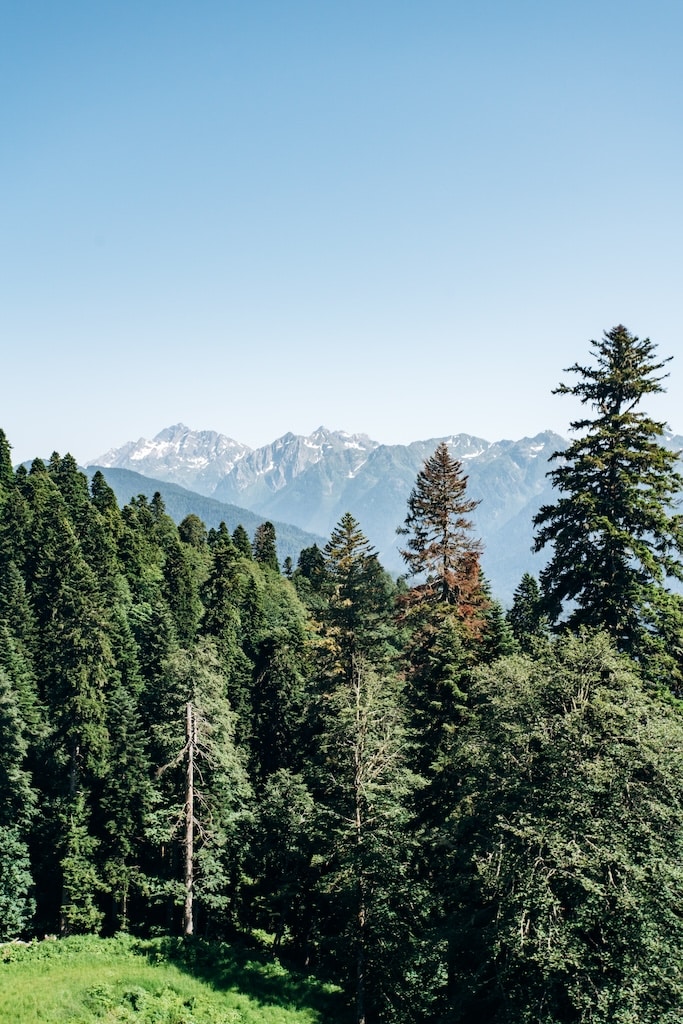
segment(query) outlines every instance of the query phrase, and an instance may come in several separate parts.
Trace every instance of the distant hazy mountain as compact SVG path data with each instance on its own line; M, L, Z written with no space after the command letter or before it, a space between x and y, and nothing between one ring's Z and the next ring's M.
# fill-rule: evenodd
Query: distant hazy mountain
M307 438L288 433L271 444L255 450L211 431L195 432L180 424L162 431L151 441L143 439L104 454L96 462L106 470L127 470L179 485L237 509L247 530L254 532L244 520L244 510L276 522L281 559L288 553L280 538L284 523L290 523L313 535L327 537L344 512L351 511L378 552L383 565L395 574L404 570L395 530L405 518L407 499L419 469L441 440L446 440L454 457L462 460L469 477L468 494L481 502L475 514L475 530L485 544L484 568L496 595L507 603L524 570L537 573L544 561L531 553L533 516L542 503L552 498L546 475L548 456L567 444L559 435L548 432L520 440L491 442L465 434L414 442L409 445L382 445L368 437L320 428ZM208 523L206 505L192 509ZM111 485L119 493L113 477L107 472Z

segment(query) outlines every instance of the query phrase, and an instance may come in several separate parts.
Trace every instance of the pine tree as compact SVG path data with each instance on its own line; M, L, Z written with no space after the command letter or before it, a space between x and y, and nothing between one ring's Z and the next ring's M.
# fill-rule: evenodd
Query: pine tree
M669 360L656 360L656 346L648 339L640 340L621 325L606 332L600 341L591 341L595 366L574 365L567 369L579 379L571 386L561 383L554 393L570 395L594 411L594 419L586 416L571 423L572 430L581 433L564 452L556 452L551 458L561 463L548 474L560 495L555 503L541 508L534 521L536 528L535 551L552 544L554 554L540 575L546 606L553 622L561 618L565 601L571 605L565 621L572 629L585 625L605 629L624 651L638 653L648 632L657 633L657 607L670 579L683 579L683 520L675 511L675 496L683 486L683 478L677 470L678 454L660 443L666 426L637 409L643 397L662 392L663 369Z

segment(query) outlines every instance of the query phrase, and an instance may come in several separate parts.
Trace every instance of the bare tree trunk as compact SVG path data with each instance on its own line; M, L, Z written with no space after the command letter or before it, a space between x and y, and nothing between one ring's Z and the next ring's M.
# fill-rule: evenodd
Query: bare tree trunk
M356 968L356 1024L365 1024L366 1017L365 1004L366 939L365 931L367 912L366 908L364 879L361 877L358 884L357 933Z
M186 774L185 833L185 853L184 874L185 896L183 918L183 935L188 936L193 935L193 866L194 850L193 846L194 830L194 771L195 749L195 733L194 710L192 704L188 702L186 708L187 763Z
M363 860L362 856L364 795L363 791L365 764L365 744L367 729L367 719L362 703L362 669L354 660L353 669L353 683L355 694L354 794L354 801L356 860L358 900L357 907L356 988L356 1024L365 1024L366 918L367 914Z

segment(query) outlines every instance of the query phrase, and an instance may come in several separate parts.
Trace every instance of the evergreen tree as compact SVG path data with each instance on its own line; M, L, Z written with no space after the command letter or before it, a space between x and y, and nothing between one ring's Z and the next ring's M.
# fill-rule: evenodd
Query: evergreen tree
M104 779L98 788L98 832L101 837L100 855L104 882L110 898L107 924L113 930L128 930L135 910L133 900L137 900L138 913L143 903L148 883L142 866L145 825L153 800L148 734L144 727L141 708L143 681L133 632L124 608L119 606L112 613L112 645L117 667L117 674L107 700L107 716L110 755Z
M202 593L204 608L204 613L200 628L201 635L212 639L216 646L225 678L227 698L236 717L236 734L238 744L243 745L249 741L251 720L250 707L250 687L253 665L244 649L245 631L241 607L242 595L248 579L253 581L253 576L246 571L252 567L250 547L248 558L238 550L227 530L219 530L210 545L212 561Z
M32 517L27 535L25 565L28 595L34 612L37 634L34 660L39 696L50 722L42 762L36 768L36 781L42 792L41 817L41 859L35 863L39 916L54 931L57 915L62 932L95 928L101 919L99 900L102 889L94 814L96 793L106 774L109 761L107 698L118 677L112 647L111 619L104 592L96 575L83 556L75 524L61 492L41 462L35 462L25 484ZM60 908L54 901L61 891Z
M414 924L414 893L407 876L410 851L407 808L417 782L408 769L401 698L396 679L378 673L363 655L354 656L350 672L325 695L321 708L323 729L320 744L323 756L318 769L318 848L326 862L318 885L321 899L321 956L331 959L345 988L353 999L357 1024L373 1019L401 1020L401 996L405 991L405 974Z
M192 651L178 650L166 664L165 717L153 729L156 750L165 752L166 759L157 772L161 797L158 813L150 820L161 847L178 843L177 856L170 861L176 872L182 863L182 883L167 888L183 906L182 932L188 936L196 930L198 910L202 910L213 932L225 928L229 916L234 919L236 894L242 882L241 864L245 853L246 828L249 823L251 792L242 757L234 742L234 718L225 696L225 687L214 645L208 639L201 639Z
M297 565L292 578L297 591L301 599L312 612L324 605L324 597L322 593L326 578L325 559L323 553L316 543L310 547L302 549L297 560Z
M411 926L407 914L408 802L416 783L408 768L401 682L393 664L396 639L393 623L393 590L356 520L348 513L342 517L324 550L324 592L328 602L319 609L323 628L322 642L317 651L318 688L312 706L315 722L317 756L313 768L313 788L316 799L319 849L323 860L316 888L320 905L318 925L321 956L333 964L355 1004L355 1019L360 1024L373 1016L391 1020L405 967L404 957ZM400 929L404 942L395 942Z
M270 775L281 770L301 771L304 748L308 740L305 724L309 667L309 651L305 611L290 583L278 575L266 571L262 576L261 585L252 590L258 604L258 616L251 615L253 626L246 652L253 665L250 693L250 770L255 786L261 786Z
M276 546L276 535L274 526L271 522L267 521L258 526L255 532L254 538L253 551L254 559L260 564L274 571L280 572Z
M11 458L11 447L3 430L0 428L0 493L4 490L9 490L12 486L14 482L14 473Z
M544 638L548 632L548 622L544 611L541 590L535 577L529 573L524 573L520 582L513 595L513 603L507 614L507 620L514 636L523 651L530 654L534 640Z
M0 665L0 789L3 795L0 804L0 940L4 941L20 937L32 924L35 905L29 850L30 832L36 808L36 795L27 765L27 732L22 719L19 701L10 677Z
M252 546L247 532L242 524L238 524L232 535L232 541L238 553L244 557L248 558L252 558ZM226 525L222 523L221 526Z
M249 872L254 880L249 896L250 922L274 935L275 947L283 947L294 960L303 965L310 961L314 911L311 893L317 873L315 868L319 845L316 827L316 808L312 794L302 775L287 768L278 768L270 774L262 788L249 855Z
M370 657L375 663L383 657L387 633L393 610L393 585L379 564L376 553L363 533L358 523L350 513L345 513L334 529L324 551L325 590L327 603L322 616L328 637L335 642L340 658L342 672L350 676L352 659L361 653Z
M570 386L563 383L553 393L569 394L594 411L594 418L582 417L570 425L579 435L564 452L557 452L551 457L561 463L548 474L560 495L554 504L543 506L535 518L537 552L550 543L554 551L540 578L549 615L554 622L561 618L564 602L571 602L565 621L572 629L585 625L606 629L624 652L641 652L647 632L657 633L658 605L670 579L683 579L683 530L681 516L675 513L675 496L683 486L683 478L677 470L678 455L660 442L666 426L637 409L643 397L663 391L661 371L669 360L658 361L650 339L640 340L621 325L605 332L602 340L591 342L595 366L572 365L568 371L577 375L577 382Z
M471 535L472 523L468 517L480 502L466 498L467 476L463 476L461 463L451 457L446 442L441 442L431 457L426 460L408 500L408 514L398 533L408 537L406 548L400 551L411 577L418 577L419 581L410 594L412 600L427 601L454 606L472 632L476 632L481 624L479 615L482 604L479 561L482 547Z
M483 622L480 641L478 645L478 662L490 663L501 657L515 653L518 649L517 642L500 602L492 597L490 584L481 572L480 577L481 592L485 600L483 615Z
M466 497L467 477L463 476L461 463L451 457L446 443L442 442L420 471L408 501L408 515L398 533L408 537L407 547L401 553L412 576L418 575L418 583L399 598L406 635L405 647L408 705L410 709L413 763L420 774L431 780L443 744L461 716L465 695L467 673L478 658L497 654L497 645L506 642L498 608L497 624L491 619L488 637L491 642L489 651L481 644L490 603L479 562L482 545L471 537L472 524L468 516L479 503Z
M183 542L202 552L207 543L207 531L205 526L201 519L195 514L188 514L181 522L178 527L178 531L180 538Z
M31 514L28 500L25 493L26 487L25 482L23 487L17 486L0 496L0 565L5 567L13 563L22 576L26 576L26 564L27 546L31 520Z

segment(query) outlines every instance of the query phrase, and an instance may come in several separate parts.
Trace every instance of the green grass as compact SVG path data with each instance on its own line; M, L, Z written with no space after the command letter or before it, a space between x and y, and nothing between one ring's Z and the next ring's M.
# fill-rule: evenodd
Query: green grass
M171 939L139 940L123 935L109 940L87 936L22 945L8 944L0 947L0 1024L204 1024L327 1024L344 1019L337 991L288 972L273 958L237 947Z

